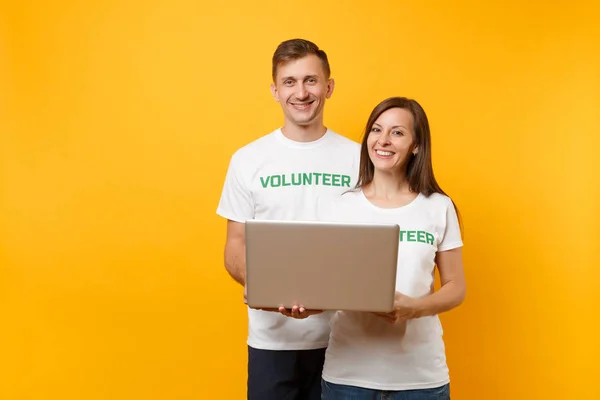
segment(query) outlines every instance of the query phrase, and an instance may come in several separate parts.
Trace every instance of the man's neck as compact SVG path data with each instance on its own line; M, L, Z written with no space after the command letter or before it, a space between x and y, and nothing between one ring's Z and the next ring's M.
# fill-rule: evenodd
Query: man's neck
M289 139L298 142L311 142L319 139L326 133L327 129L322 122L318 122L310 125L302 126L286 123L281 129L284 136Z

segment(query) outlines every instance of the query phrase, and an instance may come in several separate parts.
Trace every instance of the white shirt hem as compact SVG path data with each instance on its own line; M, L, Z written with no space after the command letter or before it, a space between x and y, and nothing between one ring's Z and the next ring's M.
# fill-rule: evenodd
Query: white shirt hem
M242 218L234 215L234 214L227 211L222 208L218 208L216 214L226 219L231 220L235 222L245 223L247 219Z
M452 250L463 246L463 243L461 242L454 242L456 243L447 244L443 246L438 247L437 251L439 252L444 251Z
M309 350L322 349L328 347L328 342L308 342L286 343L276 343L271 342L269 343L264 343L258 342L248 339L247 342L248 346L256 349L265 350Z
M324 373L322 378L326 381L334 384L352 386L366 388L376 390L396 391L403 390L408 390L431 389L443 386L449 383L450 381L449 377L440 381L428 383L423 382L417 383L384 384L371 382L339 379L329 376Z

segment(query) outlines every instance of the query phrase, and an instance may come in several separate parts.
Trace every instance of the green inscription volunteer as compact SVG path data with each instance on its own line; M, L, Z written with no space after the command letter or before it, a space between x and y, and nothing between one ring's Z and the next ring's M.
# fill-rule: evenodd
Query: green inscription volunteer
M261 184L263 188L273 187L298 186L320 185L325 186L350 187L351 180L350 176L337 174L311 172L313 173L296 173L276 175L272 175L264 177L260 177Z

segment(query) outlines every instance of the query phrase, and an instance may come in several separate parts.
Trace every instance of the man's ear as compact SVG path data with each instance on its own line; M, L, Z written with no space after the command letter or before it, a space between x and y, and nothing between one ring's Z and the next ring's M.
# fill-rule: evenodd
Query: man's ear
M273 83L271 83L270 88L272 95L277 102L279 102L278 92L275 84Z
M331 97L334 90L335 84L335 82L333 78L330 78L328 81L326 97L328 99Z

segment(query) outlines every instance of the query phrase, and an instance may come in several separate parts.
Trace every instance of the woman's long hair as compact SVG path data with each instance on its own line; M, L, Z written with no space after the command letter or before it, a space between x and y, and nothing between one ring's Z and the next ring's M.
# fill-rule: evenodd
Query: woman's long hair
M374 166L369 156L369 151L367 143L370 132L376 120L386 111L393 108L399 108L407 110L412 114L414 121L414 142L418 150L416 155L410 157L406 170L406 177L411 191L428 196L435 192L447 196L435 179L432 165L430 129L426 113L417 101L403 97L392 97L382 101L372 111L367 122L362 140L359 173L356 189L363 188L372 182L374 175ZM454 204L457 214L458 210Z

